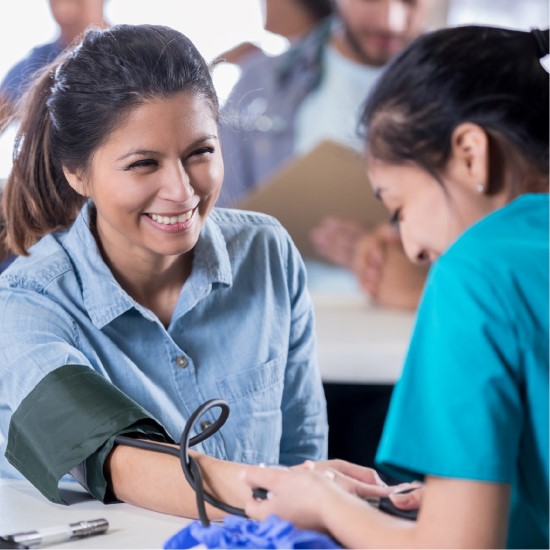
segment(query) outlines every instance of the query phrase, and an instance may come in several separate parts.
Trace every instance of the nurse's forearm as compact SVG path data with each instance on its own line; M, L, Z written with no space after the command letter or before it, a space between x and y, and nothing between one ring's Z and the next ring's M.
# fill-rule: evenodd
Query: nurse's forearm
M331 499L321 507L322 523L331 535L346 547L359 548L504 548L506 538L510 487L502 484L427 477L418 522L404 521L382 513L349 494L339 495L338 499Z
M179 461L176 457L165 454L152 452L125 446L116 446L110 454L105 464L105 470L110 480L113 491L118 499L141 507L164 513L189 517L197 517L195 494L185 478ZM190 452L201 468L205 483L205 489L218 499L233 506L242 507L248 492L238 480L238 473L244 466L240 464L218 460L198 453ZM211 519L219 519L225 514L207 504L207 513Z

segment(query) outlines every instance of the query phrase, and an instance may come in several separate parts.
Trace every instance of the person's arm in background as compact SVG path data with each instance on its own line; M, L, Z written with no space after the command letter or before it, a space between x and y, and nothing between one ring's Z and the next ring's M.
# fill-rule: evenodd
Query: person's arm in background
M242 42L220 54L212 63L214 65L225 62L241 66L254 54L262 52L261 48L250 42Z
M410 262L404 253L398 232L389 223L372 228L354 221L331 217L322 221L311 233L311 239L317 253L330 262L354 272L361 288L379 305L407 309L416 309L428 271L428 267L416 265Z
M356 245L352 268L362 289L378 304L392 307L415 310L418 305L430 266L413 264L405 255L397 229L387 223L360 238Z
M322 220L317 226L313 228L310 234L310 239L314 248L318 255L331 263L351 270L353 268L357 247L360 241L372 233L372 227L352 220L348 220L332 216Z

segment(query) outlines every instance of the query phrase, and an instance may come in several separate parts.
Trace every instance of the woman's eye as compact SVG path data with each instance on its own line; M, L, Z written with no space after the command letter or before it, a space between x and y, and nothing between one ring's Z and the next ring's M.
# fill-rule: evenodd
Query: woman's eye
M400 221L401 221L401 210L402 209L398 208L393 213L390 218L390 224L397 227L398 226Z
M191 155L197 157L206 156L214 153L214 147L204 147L194 151Z
M153 159L144 159L135 162L129 165L126 169L127 170L133 170L141 168L145 168L149 167L156 166L158 165L157 161Z

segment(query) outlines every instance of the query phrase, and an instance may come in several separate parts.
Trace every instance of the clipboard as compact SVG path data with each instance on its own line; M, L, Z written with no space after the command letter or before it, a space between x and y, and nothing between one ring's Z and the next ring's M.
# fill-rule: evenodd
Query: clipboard
M359 152L333 141L323 141L308 153L294 159L283 167L270 179L255 189L237 204L237 208L265 213L276 217L288 231L302 255L309 258L318 258L309 240L309 233L324 217L333 216L374 225L389 221L389 215L382 203L376 198L367 177L363 158Z

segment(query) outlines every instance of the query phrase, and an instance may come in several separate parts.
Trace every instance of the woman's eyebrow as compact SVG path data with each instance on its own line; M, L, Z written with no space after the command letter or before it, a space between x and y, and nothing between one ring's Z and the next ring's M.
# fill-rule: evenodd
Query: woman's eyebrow
M121 161L131 156L137 155L142 156L156 156L160 155L160 151L141 149L132 149L126 153L116 159L116 161Z

